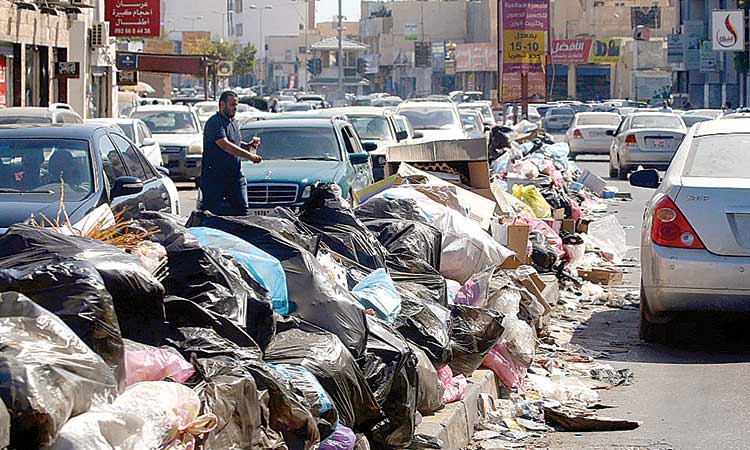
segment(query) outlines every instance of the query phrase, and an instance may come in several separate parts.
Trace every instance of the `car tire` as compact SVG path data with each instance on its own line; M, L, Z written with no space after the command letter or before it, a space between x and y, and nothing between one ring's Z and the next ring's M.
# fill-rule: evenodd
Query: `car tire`
M649 316L651 315L648 308L648 304L643 285L641 285L640 292L640 315L638 329L638 334L640 339L646 342L665 343L668 335L668 323L657 323L651 320Z
M576 161L578 154L570 151L569 156L572 161Z
M612 178L618 178L619 174L619 170L616 168L614 166L610 160L609 167L609 177Z
M627 181L628 179L629 170L627 167L623 167L621 166L618 171L618 179L620 180Z

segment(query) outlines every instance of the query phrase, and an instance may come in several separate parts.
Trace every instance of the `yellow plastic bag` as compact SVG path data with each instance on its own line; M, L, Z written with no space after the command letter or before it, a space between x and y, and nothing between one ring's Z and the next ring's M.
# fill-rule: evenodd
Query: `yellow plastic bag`
M529 185L525 186L517 184L513 186L513 195L525 203L530 206L537 218L541 219L552 217L552 211L551 207L534 185Z

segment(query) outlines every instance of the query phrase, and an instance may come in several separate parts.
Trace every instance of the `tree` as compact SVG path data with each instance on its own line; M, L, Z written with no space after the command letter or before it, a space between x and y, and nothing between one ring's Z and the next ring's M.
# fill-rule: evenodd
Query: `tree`
M234 59L234 74L237 76L244 76L253 73L256 60L256 49L252 43L249 43L239 49Z
M235 52L234 46L228 42L222 41L211 41L208 37L197 41L188 49L183 49L183 53L194 55L205 55L210 56L216 59L225 60L231 60Z

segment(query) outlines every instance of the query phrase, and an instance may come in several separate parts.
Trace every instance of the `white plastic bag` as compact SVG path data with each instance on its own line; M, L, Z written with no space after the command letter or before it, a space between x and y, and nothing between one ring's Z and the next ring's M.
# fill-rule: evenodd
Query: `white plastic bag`
M613 256L612 261L616 264L621 264L622 258L626 256L628 249L626 238L626 234L615 215L608 215L600 219L591 222L588 229L588 236L593 243L606 253Z

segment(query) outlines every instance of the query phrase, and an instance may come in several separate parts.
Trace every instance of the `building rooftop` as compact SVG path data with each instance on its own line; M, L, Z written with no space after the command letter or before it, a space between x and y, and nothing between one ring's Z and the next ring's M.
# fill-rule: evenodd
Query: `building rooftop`
M311 45L312 50L338 50L338 37L329 37ZM343 50L360 50L364 51L368 49L368 46L362 43L350 39L342 38L342 46Z

